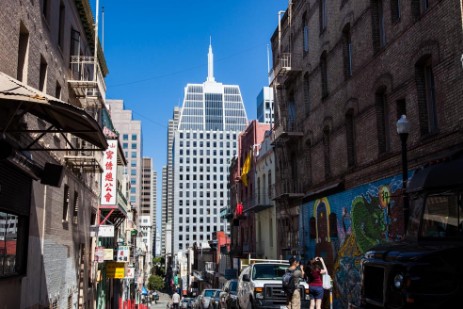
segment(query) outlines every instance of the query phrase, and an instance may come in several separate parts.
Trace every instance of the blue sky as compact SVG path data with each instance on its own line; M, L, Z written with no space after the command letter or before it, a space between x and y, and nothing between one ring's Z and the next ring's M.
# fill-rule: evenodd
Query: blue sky
M172 115L174 106L181 106L186 83L203 83L207 76L207 54L211 36L214 56L214 74L216 81L226 84L235 84L240 86L249 120L256 119L256 98L262 87L268 85L267 71L267 47L278 24L278 11L287 9L288 0L189 0L171 1L135 0L131 1L113 0L99 0L99 24L100 36L109 70L106 80L108 99L123 99L125 108L132 110L134 119L142 120L143 142L143 156L153 157L158 177L158 188L160 188L162 168L166 163L167 124ZM90 0L93 12L96 8L96 0ZM161 193L158 189L158 206L160 203ZM100 8L104 6L104 15Z

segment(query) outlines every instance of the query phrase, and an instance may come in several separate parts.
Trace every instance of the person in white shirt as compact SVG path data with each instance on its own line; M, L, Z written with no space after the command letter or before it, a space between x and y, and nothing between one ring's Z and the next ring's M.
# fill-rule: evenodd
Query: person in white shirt
M172 296L173 309L178 309L179 307L180 300L180 296L177 292L176 290L175 292Z

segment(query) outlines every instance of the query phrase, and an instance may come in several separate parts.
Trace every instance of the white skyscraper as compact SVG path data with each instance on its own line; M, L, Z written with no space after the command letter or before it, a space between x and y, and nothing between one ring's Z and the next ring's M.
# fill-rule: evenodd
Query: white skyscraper
M173 253L190 247L196 242L202 242L210 240L213 232L223 230L227 232L229 228L226 222L220 218L220 209L226 206L229 199L227 186L229 161L237 152L237 134L247 126L247 117L239 86L235 85L225 85L215 81L213 67L213 52L210 44L208 58L208 73L207 80L201 84L187 84L178 126L174 133L174 140L172 149L174 173L173 196L173 222L172 229Z

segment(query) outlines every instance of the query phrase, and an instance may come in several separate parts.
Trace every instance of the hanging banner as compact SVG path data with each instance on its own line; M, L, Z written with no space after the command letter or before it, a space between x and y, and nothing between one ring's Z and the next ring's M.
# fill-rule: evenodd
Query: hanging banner
M108 148L104 151L103 156L103 163L102 184L101 201L101 205L116 205L116 198L117 182L116 178L117 174L117 158L118 144L117 140L108 140Z
M125 263L111 262L106 262L106 272L107 278L123 279L125 274Z

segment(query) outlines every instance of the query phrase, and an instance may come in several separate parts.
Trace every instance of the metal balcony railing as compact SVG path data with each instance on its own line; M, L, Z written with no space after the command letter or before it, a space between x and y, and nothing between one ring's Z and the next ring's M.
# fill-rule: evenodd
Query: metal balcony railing
M273 206L272 196L274 196L274 192L275 188L274 186L269 186L271 187L265 188L268 190L257 195L257 193L250 197L247 197L243 198L243 210L246 211L251 211L258 212L271 207Z
M71 56L71 78L67 81L73 89L77 96L81 101L86 100L100 100L105 98L106 92L106 84L98 62L95 67L94 56ZM96 77L94 73L96 67Z
M296 180L284 179L280 179L277 184L275 190L275 198L286 196L294 198L300 198L304 196L306 190L303 185L302 181Z

